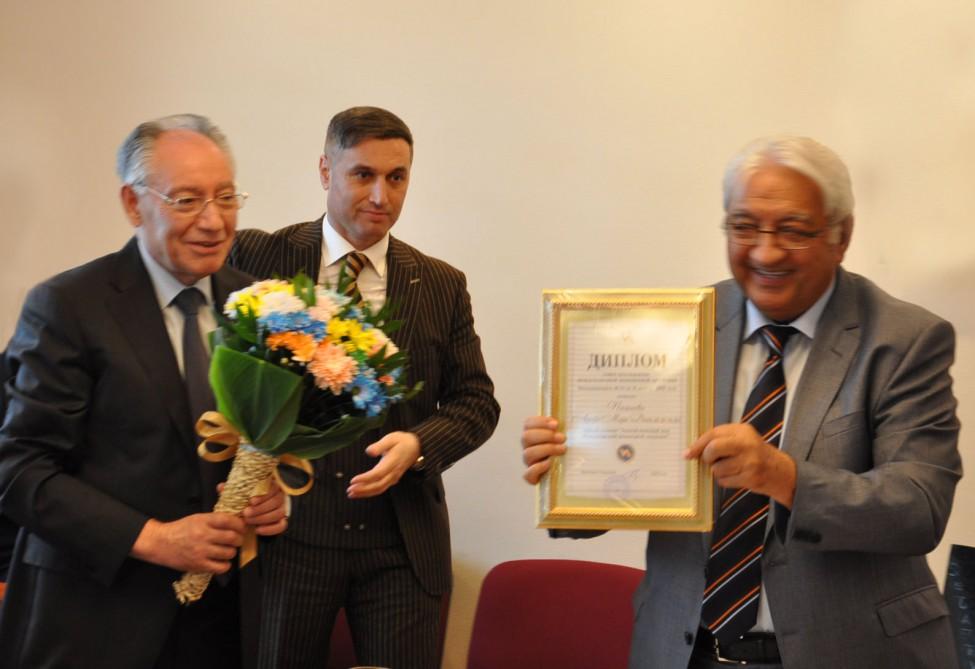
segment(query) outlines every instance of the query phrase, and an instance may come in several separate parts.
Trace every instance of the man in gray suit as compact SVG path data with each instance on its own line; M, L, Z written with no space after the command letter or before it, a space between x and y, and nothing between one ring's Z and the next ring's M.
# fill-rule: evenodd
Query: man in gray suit
M691 444L685 456L710 463L717 485L714 533L650 533L646 552L647 574L634 598L636 614L630 665L634 669L740 665L791 669L888 667L941 669L957 666L947 607L924 557L942 538L961 471L957 442L959 426L949 372L955 352L952 325L919 307L891 297L869 281L840 267L853 227L853 197L847 168L831 150L805 137L775 137L754 141L730 162L723 182L728 257L734 279L717 284L715 426ZM522 438L526 480L535 484L567 446L555 419L528 418ZM785 378L767 398L768 407L781 401L783 414L769 431L755 429L750 392L773 367ZM750 527L758 533L755 548L722 569L714 568L725 552L743 545ZM753 515L730 528L725 521L746 498L760 502ZM715 603L751 577L755 586L715 608Z
M339 609L346 609L359 663L407 669L432 669L439 666L442 601L451 587L450 538L441 472L488 440L500 415L483 361L464 275L443 261L428 256L388 234L402 208L409 183L414 143L407 125L391 112L373 107L357 107L338 113L330 122L319 167L322 186L327 191L327 214L313 221L289 226L271 234L258 230L241 231L229 258L232 265L260 277L291 276L301 270L318 281L329 281L334 287L342 262L362 269L357 278L358 293L375 308L392 301L403 327L391 335L397 345L410 352L410 382L424 381L422 394L393 408L382 431L366 435L361 442L315 462L316 486L296 500L288 534L261 552L268 565L260 666L269 668L325 667L330 632Z

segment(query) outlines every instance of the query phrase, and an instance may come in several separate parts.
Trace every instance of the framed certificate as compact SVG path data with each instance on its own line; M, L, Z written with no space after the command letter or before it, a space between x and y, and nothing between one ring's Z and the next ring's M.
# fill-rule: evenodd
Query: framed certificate
M556 460L538 487L538 526L547 528L706 531L711 528L713 512L710 468L699 461L685 461L683 451L702 433L713 426L714 310L713 288L656 290L544 290L543 307L541 414L555 416L566 437L567 452Z

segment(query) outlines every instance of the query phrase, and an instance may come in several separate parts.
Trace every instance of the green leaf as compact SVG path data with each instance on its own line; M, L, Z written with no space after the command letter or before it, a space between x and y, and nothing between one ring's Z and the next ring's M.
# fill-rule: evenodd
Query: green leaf
M289 435L295 426L302 396L302 380L300 376L279 367L223 346L218 346L213 353L210 370L210 379L219 411L257 448L264 451L274 451Z
M292 435L270 454L274 455L288 453L307 459L315 459L336 451L357 442L360 437L368 430L377 429L385 422L385 413L372 418L358 417L347 417L328 430L322 431L303 425L296 425Z

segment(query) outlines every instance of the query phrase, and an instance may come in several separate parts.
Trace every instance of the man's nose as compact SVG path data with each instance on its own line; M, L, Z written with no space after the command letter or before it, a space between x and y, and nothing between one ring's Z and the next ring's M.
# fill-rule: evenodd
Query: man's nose
M385 180L381 179L376 179L370 189L370 201L374 204L379 205L383 205L386 203L388 194L387 186Z
M749 255L754 259L763 262L773 262L782 258L787 252L779 244L776 234L759 234L756 243L751 247Z
M211 201L206 203L203 210L198 215L195 222L198 227L210 230L216 230L224 228L226 225L224 214L216 204L215 202ZM230 213L235 214L235 212Z

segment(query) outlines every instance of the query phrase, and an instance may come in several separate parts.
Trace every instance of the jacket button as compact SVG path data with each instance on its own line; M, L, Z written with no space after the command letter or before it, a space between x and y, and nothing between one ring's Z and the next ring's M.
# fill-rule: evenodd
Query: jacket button
M694 639L694 635L690 632L685 632L684 635L685 644L690 645L692 644Z

